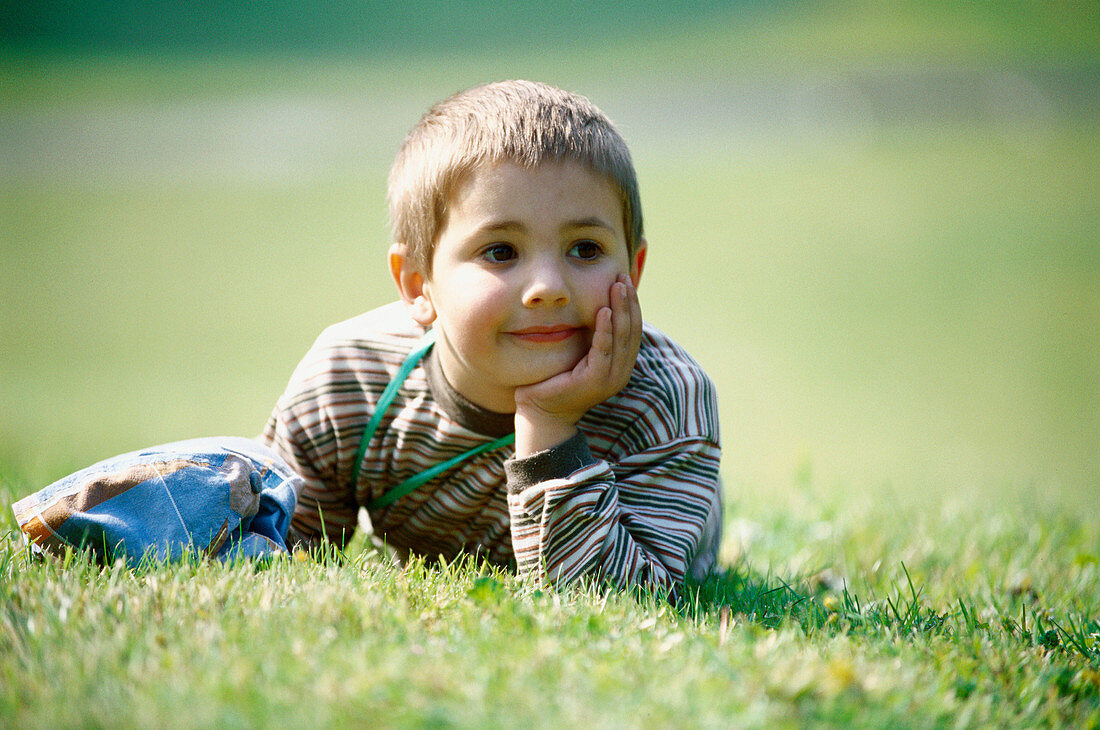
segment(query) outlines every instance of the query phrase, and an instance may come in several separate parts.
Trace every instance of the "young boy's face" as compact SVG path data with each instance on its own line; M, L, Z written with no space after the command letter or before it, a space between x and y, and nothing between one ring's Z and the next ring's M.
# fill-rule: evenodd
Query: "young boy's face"
M423 281L423 296L439 334L436 345L443 370L451 385L475 404L499 412L514 412L514 389L540 382L573 368L589 350L597 312L608 305L610 288L620 274L629 274L636 284L644 257L644 242L633 257L628 252L619 197L609 182L576 162L548 162L529 169L507 162L475 169L450 197L446 222L433 253L431 275Z

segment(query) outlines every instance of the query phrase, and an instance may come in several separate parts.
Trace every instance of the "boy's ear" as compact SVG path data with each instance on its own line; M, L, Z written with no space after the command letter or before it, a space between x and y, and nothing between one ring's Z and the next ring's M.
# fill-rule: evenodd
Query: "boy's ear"
M637 287L643 271L647 252L647 242L643 237L638 243L635 251L632 257L630 271L631 280L634 286Z
M427 280L419 271L412 267L408 255L405 243L394 243L390 248L388 254L389 267L399 293L414 320L423 326L430 326L436 318L436 313L427 291Z

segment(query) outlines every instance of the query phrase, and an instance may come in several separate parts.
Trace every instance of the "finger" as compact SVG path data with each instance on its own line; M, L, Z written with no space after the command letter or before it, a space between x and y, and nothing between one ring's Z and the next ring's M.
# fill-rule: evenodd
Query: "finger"
M613 327L613 310L604 306L598 311L588 360L595 360L605 361L609 365L613 355L615 345Z
M622 274L616 288L621 288L621 296L612 293L612 298L618 300L619 308L618 317L615 324L616 351L615 355L616 363L614 367L625 383L631 372L639 350L642 330L642 319L636 290L628 276Z
M628 351L631 332L631 315L627 277L621 274L611 288L610 297L613 317L612 318L615 355L620 357Z
M630 331L631 353L632 362L637 356L640 347L643 328L643 322L638 294L636 288L628 278L627 283L630 314Z

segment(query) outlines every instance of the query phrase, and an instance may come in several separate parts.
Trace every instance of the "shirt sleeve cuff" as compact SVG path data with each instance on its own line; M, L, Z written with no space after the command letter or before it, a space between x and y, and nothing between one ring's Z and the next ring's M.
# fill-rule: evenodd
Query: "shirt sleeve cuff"
M596 463L596 459L592 456L584 434L579 432L559 446L522 458L510 458L504 463L509 493L518 493L531 486L549 480L566 478L578 470Z

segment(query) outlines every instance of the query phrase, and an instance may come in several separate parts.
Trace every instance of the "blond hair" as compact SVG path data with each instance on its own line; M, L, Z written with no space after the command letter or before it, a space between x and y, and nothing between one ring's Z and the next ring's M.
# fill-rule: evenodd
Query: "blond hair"
M515 80L486 84L455 94L432 107L409 132L396 157L387 183L390 219L394 240L405 244L412 266L430 276L433 247L446 220L448 198L469 172L481 164L495 164L506 160L530 168L546 161L574 161L605 177L619 194L628 249L632 255L643 237L641 206L635 173L627 145L609 119L586 98L543 83Z

